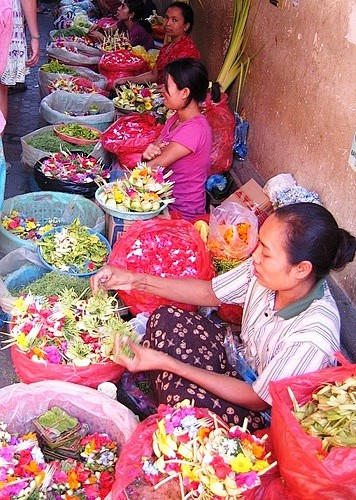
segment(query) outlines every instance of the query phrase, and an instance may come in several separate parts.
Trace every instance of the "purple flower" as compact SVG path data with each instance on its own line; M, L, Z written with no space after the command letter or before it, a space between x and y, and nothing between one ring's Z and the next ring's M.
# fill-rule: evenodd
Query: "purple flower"
M62 357L56 346L45 346L43 350L44 350L47 356L47 360L51 363L56 364L60 364L62 360Z

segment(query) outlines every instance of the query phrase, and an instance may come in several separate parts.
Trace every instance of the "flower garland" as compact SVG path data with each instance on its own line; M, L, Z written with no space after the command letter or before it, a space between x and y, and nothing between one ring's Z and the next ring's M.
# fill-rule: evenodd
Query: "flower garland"
M61 461L55 460L47 464L37 440L36 434L32 433L19 437L8 433L6 423L0 421L0 500L22 500L31 499L41 500L96 499L104 499L111 490L114 479L114 467L117 460L117 445L105 434L94 433L81 439L79 446L82 461L69 458Z
M108 179L110 175L109 169L104 168L100 161L92 156L87 156L80 154L62 151L53 154L48 158L40 162L39 163L39 169L47 178L58 179L83 184L91 183L98 179Z
M28 294L20 297L13 303L10 338L5 343L9 345L15 345L31 359L37 362L57 364L71 364L75 366L87 366L94 363L105 363L112 360L115 336L119 335L136 341L136 335L131 328L129 323L123 321L117 314L119 309L117 300L100 292L86 300L80 299L73 290L67 289L57 295L48 298L35 296ZM122 347L129 354L128 347Z
M245 427L236 426L229 428L213 413L204 409L194 407L186 400L172 408L168 408L163 412L162 417L157 423L157 429L153 435L153 457L142 457L143 468L145 479L154 485L154 490L164 483L174 478L178 478L180 482L181 496L182 500L190 498L203 499L237 498L245 491L260 484L260 476L276 464L268 464L269 455L265 449L265 438L260 439L248 433Z
M4 216L2 220L2 224L5 229L22 239L36 241L42 237L44 233L59 225L61 221L57 218L51 218L45 221L43 225L33 217L28 217L24 214L12 209L10 214Z

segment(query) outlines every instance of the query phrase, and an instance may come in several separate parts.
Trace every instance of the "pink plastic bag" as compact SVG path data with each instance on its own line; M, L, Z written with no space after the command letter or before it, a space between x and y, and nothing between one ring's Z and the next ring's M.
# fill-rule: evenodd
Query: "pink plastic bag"
M73 383L95 388L101 383L106 381L113 382L118 381L125 370L123 366L117 364L111 361L106 363L98 364L92 364L88 366L81 367L70 364L65 365L61 364L43 363L34 361L27 356L16 347L12 345L11 350L12 360L17 374L22 383L30 383L48 380L59 380Z
M205 279L212 279L214 272L210 257L204 243L195 227L190 223L182 219L178 220L157 219L136 222L116 241L109 258L109 264L125 269L160 276L164 275L171 277L189 277ZM160 305L171 305L172 301L140 291L133 290L128 292L119 290L118 294L125 305L130 306L130 311L135 315L142 311L150 313ZM142 246L141 256L135 256L132 252L139 239ZM187 304L176 304L177 306L192 312L197 307Z

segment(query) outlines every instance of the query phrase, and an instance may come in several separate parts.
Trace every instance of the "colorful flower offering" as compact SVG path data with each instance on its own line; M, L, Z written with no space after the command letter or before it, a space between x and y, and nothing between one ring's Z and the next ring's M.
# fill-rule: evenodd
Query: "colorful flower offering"
M36 423L43 418L49 420L52 409L33 421L37 432L22 436L8 433L6 423L0 421L0 500L33 500L104 499L111 490L114 479L114 467L117 460L117 444L106 434L93 433L88 435L88 426L80 423L77 427L84 429L84 436L79 436L78 440L69 439L74 433L61 430L59 434L68 444L53 447L54 453L76 448L78 452L78 459L68 458L53 460L48 459L44 451L43 436L40 429L36 429ZM66 414L59 408L54 408L56 416L59 410L67 420L79 421ZM64 417L52 425L63 427Z
M3 217L2 224L4 228L13 234L25 240L38 241L43 235L43 234L52 229L60 224L60 220L55 218L49 218L43 225L34 217L27 217L26 215L15 210L12 210L10 214Z
M144 212L157 211L165 204L171 203L175 200L169 197L172 193L173 182L167 181L172 171L165 172L162 167L151 168L144 163L138 163L136 167L123 178L107 185L97 191L97 200L102 204L103 208L108 208L124 212L128 211L137 212Z
M129 83L126 85L122 85L118 88L116 88L117 97L113 99L113 102L116 107L140 113L149 112L157 118L161 118L164 120L168 109L163 104L163 95L159 92L157 84L153 83L154 84L142 85L133 83Z
M174 478L179 479L182 500L190 498L202 499L239 498L243 492L260 484L260 476L273 467L275 463L269 464L268 459L269 455L265 449L265 438L260 439L248 433L244 427L235 426L230 428L213 413L205 409L192 407L188 401L184 401L174 408L167 408L162 417L157 423L157 429L154 433L152 444L153 452L152 457L142 457L145 479L154 485L154 490Z
M29 294L18 297L13 305L12 314L10 338L3 342L8 345L14 345L30 359L39 363L68 364L76 366L87 366L91 364L106 363L112 360L115 337L117 335L136 341L136 335L132 330L130 324L122 320L118 313L119 309L117 300L101 292L87 299L83 299L72 290L65 289L57 295L46 298ZM123 345L123 350L129 354L129 349Z
M101 162L92 156L87 156L80 154L61 151L52 155L39 163L40 171L48 178L65 180L82 184L94 182L97 178L104 179L108 179L110 175L109 169L106 169L101 163Z

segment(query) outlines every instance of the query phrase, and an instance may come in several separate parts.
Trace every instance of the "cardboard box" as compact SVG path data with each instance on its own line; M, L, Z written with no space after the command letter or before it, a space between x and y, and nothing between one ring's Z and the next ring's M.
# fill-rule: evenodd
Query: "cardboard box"
M137 220L129 220L116 217L110 215L106 213L105 215L106 219L106 236L112 248L119 237L123 235ZM167 207L163 212L154 218L162 218L170 219L169 213Z
M253 179L252 178L227 198L224 202L230 201L237 202L254 212L257 217L259 225L260 226L273 211L272 204L267 195L263 192L262 187Z

